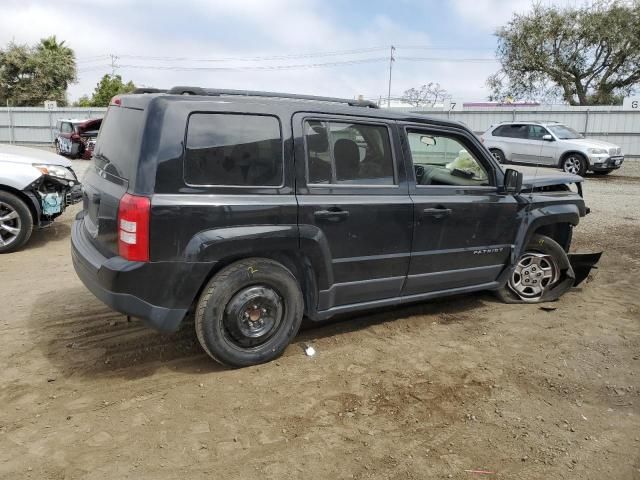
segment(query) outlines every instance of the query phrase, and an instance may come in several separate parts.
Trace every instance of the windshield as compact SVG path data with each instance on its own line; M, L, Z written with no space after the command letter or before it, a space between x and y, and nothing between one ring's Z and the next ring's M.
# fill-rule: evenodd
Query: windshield
M583 136L571 128L564 125L547 125L547 127L557 138L562 140L571 139L576 139L583 138Z

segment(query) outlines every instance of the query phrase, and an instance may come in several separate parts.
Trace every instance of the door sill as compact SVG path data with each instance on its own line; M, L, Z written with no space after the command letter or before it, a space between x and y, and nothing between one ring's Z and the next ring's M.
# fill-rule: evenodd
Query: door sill
M312 321L320 321L325 320L337 314L347 313L389 306L400 305L418 302L431 299L460 294L470 293L483 290L490 290L498 288L500 284L494 281L482 284L445 290L431 292L390 298L333 307L329 309L316 312L314 315L309 317Z

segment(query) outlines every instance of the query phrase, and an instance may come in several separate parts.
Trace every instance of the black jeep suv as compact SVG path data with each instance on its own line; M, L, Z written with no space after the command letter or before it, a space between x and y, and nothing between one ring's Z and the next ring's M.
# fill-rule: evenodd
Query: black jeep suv
M577 268L568 252L573 227L586 212L579 177L565 174L547 175L528 180L514 170L504 172L472 132L459 123L382 110L370 102L270 93L178 87L168 90L114 97L101 127L92 165L84 181L84 210L77 215L72 234L72 257L78 276L97 297L117 311L143 319L148 325L164 331L175 331L189 312L194 311L197 336L208 355L227 365L242 366L268 361L279 355L296 335L304 315L318 321L336 314L482 290L495 290L505 301L534 302L553 300L584 278L598 257L580 257Z

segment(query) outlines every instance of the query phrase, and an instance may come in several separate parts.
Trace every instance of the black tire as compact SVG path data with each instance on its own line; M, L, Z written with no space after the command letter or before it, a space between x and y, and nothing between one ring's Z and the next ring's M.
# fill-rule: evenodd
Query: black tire
M0 221L0 254L14 251L22 247L29 239L33 230L33 219L28 207L24 201L12 193L0 190L0 218L8 218L6 221ZM7 229L18 229L18 234L12 233ZM16 215L14 219L8 217Z
M301 289L294 275L280 263L266 258L249 258L234 263L224 268L211 279L203 290L196 309L195 318L196 333L199 341L206 353L215 360L227 366L240 367L254 365L270 361L278 357L297 334L303 318L304 304ZM273 325L257 337L249 337L264 328L257 324Z
M555 300L567 291L573 286L574 280L573 270L571 269L568 257L563 248L553 239L544 235L534 234L526 247L524 252L518 260L515 266L518 266L526 259L527 255L540 254L549 257L555 269L554 276L544 287L543 293L539 296L525 294L525 298L516 292L514 285L520 284L521 288L523 282L518 282L516 271L512 272L510 279L496 293L499 299L506 303L541 303ZM539 271L529 272L533 276L543 272ZM524 279L524 274L519 276Z
M490 149L490 151L494 158L501 164L506 164L507 162L504 154L501 150L497 149Z
M59 144L59 142L57 140L53 143L55 143L55 150L56 154L61 155L62 155L61 152Z
M581 176L585 176L587 169L587 161L583 155L575 153L569 153L563 157L560 164L560 168L566 173L570 173Z
M592 172L596 175L603 176L610 174L613 170L602 170L600 171L594 171Z

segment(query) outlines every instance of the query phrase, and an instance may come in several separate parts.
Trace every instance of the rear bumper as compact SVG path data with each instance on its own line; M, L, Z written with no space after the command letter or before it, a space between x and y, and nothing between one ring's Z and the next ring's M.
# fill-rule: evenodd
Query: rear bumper
M199 289L206 276L202 264L186 264L174 262L157 262L147 263L127 261L119 256L108 258L96 249L86 236L82 219L74 221L71 238L72 261L77 274L86 287L100 300L116 311L142 319L148 326L164 332L177 331ZM185 265L189 267L189 272L185 272Z

